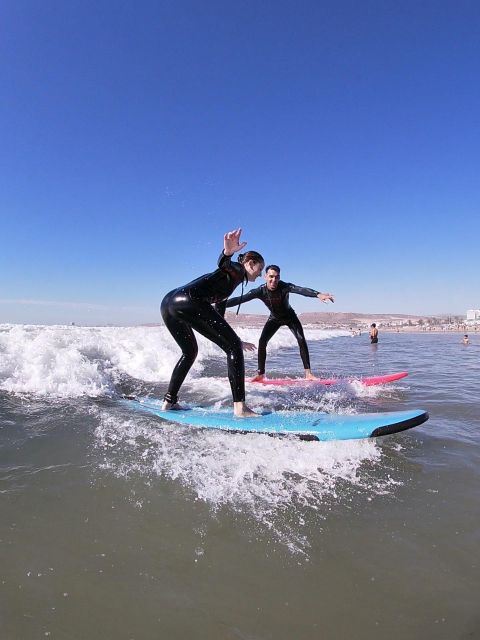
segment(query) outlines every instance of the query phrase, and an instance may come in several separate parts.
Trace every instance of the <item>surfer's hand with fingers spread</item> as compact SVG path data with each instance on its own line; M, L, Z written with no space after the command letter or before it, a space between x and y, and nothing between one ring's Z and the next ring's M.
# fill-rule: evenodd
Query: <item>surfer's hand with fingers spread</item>
M330 300L333 304L334 302L334 298L332 294L328 293L318 293L317 296L317 298L321 301L325 303Z
M254 351L256 350L256 346L253 343L245 342L242 341L242 349L245 351Z
M240 238L242 231L241 227L237 229L229 232L224 235L224 254L227 256L231 256L235 253L239 251L246 246L247 242L240 242Z

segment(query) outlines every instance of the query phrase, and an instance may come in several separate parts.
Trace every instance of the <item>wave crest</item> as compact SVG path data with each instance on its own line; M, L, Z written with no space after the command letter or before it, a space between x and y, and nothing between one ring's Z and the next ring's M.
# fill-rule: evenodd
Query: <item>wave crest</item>
M149 383L167 382L179 355L178 347L165 327L93 327L59 326L3 325L0 328L0 389L10 392L59 397L100 396L115 394L122 380L129 378ZM221 355L221 351L216 345L198 335L199 355L191 371L192 376L200 377L207 359ZM268 347L273 350L295 346L295 339L289 331L280 331ZM262 328L240 327L237 331L242 340L257 343ZM307 339L312 340L330 339L346 332L316 330L307 331Z

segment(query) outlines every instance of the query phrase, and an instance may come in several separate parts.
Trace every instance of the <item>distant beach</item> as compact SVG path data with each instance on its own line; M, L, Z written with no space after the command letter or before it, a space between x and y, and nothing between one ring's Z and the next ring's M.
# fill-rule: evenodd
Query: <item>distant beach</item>
M464 333L474 333L478 332L480 325L467 324L461 316L423 316L404 314L380 314L319 312L317 313L304 313L298 314L303 326L313 326L324 329L337 329L356 332L362 334L368 330L372 322L375 322L380 332L401 333L449 333L453 332ZM263 314L241 314L227 313L225 317L232 326L263 326L268 316Z

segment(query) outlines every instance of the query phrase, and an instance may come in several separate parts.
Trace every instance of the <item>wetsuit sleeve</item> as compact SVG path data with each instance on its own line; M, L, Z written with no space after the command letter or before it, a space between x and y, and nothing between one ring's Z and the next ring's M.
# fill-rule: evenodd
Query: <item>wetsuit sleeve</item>
M250 291L242 296L238 296L228 299L225 304L227 308L237 306L241 302L242 304L256 298L260 298L260 288L257 288Z
M231 261L232 256L226 256L223 251L222 251L217 262L218 269L219 268L223 270L228 270L230 269L232 260Z
M289 292L301 295L308 297L317 297L319 291L314 290L309 288L301 287L291 283L287 283L288 290Z
M232 256L226 256L222 250L217 263L219 269L224 272L230 275L231 278L239 284L244 276L245 278L245 270L243 266L239 262L232 260Z

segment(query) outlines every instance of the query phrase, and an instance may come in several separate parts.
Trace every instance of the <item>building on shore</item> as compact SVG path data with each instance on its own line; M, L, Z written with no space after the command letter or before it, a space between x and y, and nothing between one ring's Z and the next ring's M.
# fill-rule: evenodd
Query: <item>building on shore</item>
M470 309L472 310L467 310L466 315L466 320L467 324L480 324L480 310L478 309Z

